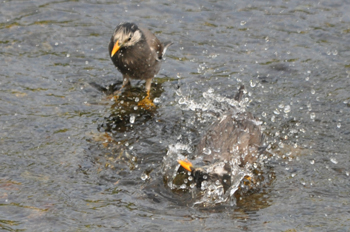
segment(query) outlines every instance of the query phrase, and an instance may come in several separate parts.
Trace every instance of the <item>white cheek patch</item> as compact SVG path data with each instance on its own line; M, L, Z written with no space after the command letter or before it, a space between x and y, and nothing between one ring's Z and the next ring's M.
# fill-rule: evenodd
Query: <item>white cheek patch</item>
M133 36L130 42L131 44L135 44L141 40L141 34L140 30L136 30L138 31L135 31Z

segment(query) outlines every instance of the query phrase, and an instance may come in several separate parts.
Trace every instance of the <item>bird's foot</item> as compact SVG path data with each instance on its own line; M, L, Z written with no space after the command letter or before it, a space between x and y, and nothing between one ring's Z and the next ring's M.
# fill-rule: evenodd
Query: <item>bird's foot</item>
M148 97L146 97L138 103L138 107L139 106L147 110L150 110L151 108L155 108L155 106L152 100L147 96Z
M119 97L119 95L113 95L112 97L113 101L118 101Z

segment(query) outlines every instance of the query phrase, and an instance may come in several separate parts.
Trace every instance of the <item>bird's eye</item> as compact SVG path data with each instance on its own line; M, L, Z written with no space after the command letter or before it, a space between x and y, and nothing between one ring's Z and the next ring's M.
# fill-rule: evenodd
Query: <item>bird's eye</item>
M132 37L130 36L127 41L130 41Z

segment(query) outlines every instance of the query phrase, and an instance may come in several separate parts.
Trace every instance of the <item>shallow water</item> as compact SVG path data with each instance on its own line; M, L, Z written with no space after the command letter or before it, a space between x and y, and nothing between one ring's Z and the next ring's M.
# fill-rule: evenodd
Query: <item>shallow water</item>
M19 230L38 231L115 231L165 230L169 231L190 230L303 231L346 231L350 230L349 169L350 58L350 5L345 1L234 1L159 2L155 1L38 1L2 1L0 11L0 191L0 228L5 231ZM164 186L161 166L169 146L186 137L186 141L193 150L201 137L212 121L203 93L209 91L231 99L241 84L247 87L247 109L262 120L268 142L280 150L278 156L268 163L275 176L273 182L256 193L244 196L234 204L225 204L209 208L194 207L184 203L186 199ZM133 81L133 88L124 91L121 103L116 105L89 83L107 86L122 79L108 56L107 46L115 25L125 20L145 25L163 41L173 41L151 91L158 108L152 112L137 108L135 100L144 98L144 83ZM183 97L193 102L186 105ZM219 103L214 107L225 110Z

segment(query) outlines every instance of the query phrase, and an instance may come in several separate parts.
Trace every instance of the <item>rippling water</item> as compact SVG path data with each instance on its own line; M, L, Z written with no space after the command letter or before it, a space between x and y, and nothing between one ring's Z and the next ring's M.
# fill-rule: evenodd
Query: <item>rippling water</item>
M350 227L349 216L349 167L350 55L350 6L347 1L205 1L180 2L134 1L14 1L1 1L0 19L0 228L5 231L19 230L38 231L75 231L120 230L124 231L157 230L177 231L182 230L312 231L348 231ZM270 160L268 167L275 176L272 183L251 194L241 196L235 204L221 204L216 207L204 208L186 204L186 199L173 192L164 184L161 167L169 146L178 142L180 137L186 137L190 152L194 150L199 139L214 120L208 111L214 107L224 111L226 106L205 104L203 93L208 91L230 99L242 83L248 91L246 97L247 109L263 122L264 132L279 157ZM121 101L116 104L88 83L94 82L104 87L120 81L121 77L109 59L107 48L110 37L116 25L126 20L147 26L160 40L174 42L151 89L157 108L154 112L137 108L137 101L145 96L143 82L134 81L132 88L124 91Z

